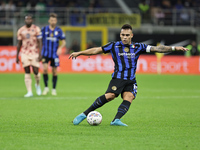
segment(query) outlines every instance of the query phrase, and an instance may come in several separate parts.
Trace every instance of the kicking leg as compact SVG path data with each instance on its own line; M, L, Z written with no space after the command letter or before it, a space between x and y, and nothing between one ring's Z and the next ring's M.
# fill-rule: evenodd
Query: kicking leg
M102 106L106 103L114 99L115 98L115 94L113 93L106 93L106 94L101 96L97 98L91 106L85 111L77 116L73 121L73 122L74 125L78 125L80 123L86 118L89 113L90 112L96 110L96 109L101 107Z

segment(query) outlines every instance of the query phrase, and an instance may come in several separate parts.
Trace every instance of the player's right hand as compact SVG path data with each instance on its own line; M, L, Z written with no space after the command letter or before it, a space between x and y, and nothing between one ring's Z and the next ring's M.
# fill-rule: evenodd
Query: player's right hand
M16 62L18 65L19 61L19 57L16 57Z
M42 62L42 55L40 53L38 58L40 63L41 60Z
M69 60L70 58L74 59L75 57L75 60L77 56L78 57L79 56L79 52L74 52L69 56Z

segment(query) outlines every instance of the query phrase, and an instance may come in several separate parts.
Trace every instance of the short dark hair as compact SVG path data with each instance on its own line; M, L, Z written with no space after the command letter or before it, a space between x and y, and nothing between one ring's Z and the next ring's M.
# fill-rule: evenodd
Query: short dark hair
M49 17L57 18L57 14L55 13L50 13Z
M25 17L26 20L26 17L31 17L33 20L33 15L31 14L26 14Z
M131 25L127 24L125 24L120 28L123 29L128 29L132 30L132 29Z

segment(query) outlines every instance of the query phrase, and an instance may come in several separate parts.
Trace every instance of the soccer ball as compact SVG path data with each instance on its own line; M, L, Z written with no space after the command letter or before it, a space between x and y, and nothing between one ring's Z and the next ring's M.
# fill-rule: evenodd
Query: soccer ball
M91 125L99 125L102 121L102 116L99 112L95 111L91 111L87 116L87 122Z

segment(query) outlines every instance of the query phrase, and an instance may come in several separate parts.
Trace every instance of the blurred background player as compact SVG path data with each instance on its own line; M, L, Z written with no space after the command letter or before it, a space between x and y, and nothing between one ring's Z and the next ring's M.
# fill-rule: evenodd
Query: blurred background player
M41 31L39 27L33 24L33 19L31 15L26 15L25 18L25 25L20 28L17 33L18 42L17 47L16 63L19 63L19 53L21 49L21 61L25 71L25 83L28 93L23 97L29 97L33 96L32 89L32 81L30 72L30 67L32 66L33 71L36 82L35 86L37 95L41 95L40 82L39 63L42 57L41 58L42 39L41 41L42 36L41 35Z
M57 95L56 91L57 77L57 68L59 65L59 56L62 52L62 48L66 45L65 36L65 35L61 29L57 26L57 14L53 13L50 13L49 21L49 25L46 26L42 28L42 35L43 41L42 53L43 71L43 77L45 86L44 90L42 94L45 95L49 92L48 83L48 62L50 62L50 66L52 67L52 75L53 73L52 82L53 84L52 95ZM59 40L61 40L61 44L59 47Z

